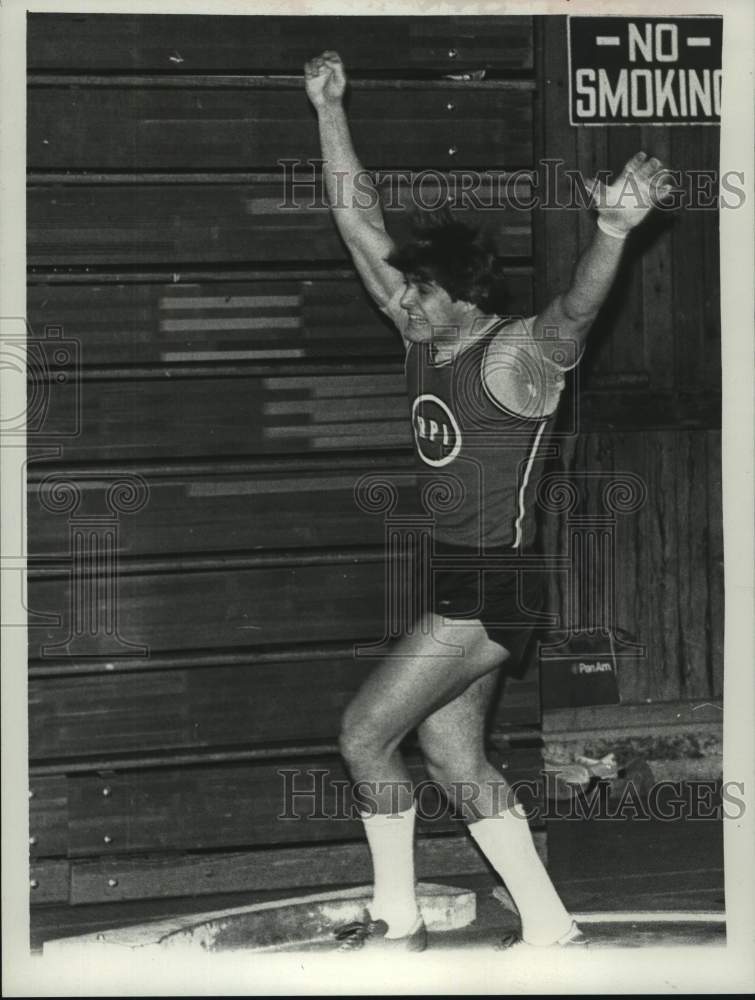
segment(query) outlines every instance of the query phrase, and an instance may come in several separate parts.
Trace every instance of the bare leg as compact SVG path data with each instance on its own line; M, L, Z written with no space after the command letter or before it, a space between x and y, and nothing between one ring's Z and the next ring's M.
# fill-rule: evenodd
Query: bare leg
M366 786L372 797L370 808L361 810L373 862L374 890L370 910L371 918L386 920L389 937L410 937L419 924L416 902L413 857L414 810L411 782L397 746L405 735L431 713L463 691L479 677L494 670L507 656L505 649L490 641L479 622L446 625L437 617L432 618L435 638L463 647L464 656L438 656L436 643L428 643L425 634L404 638L394 649L395 655L385 660L375 669L345 712L340 747L356 784Z
M404 736L430 715L457 697L479 678L495 670L508 656L507 650L490 640L480 622L445 624L440 617L433 616L434 636L444 642L464 647L462 656L437 656L437 645L428 643L424 634L402 638L396 646L394 655L384 660L368 678L344 714L340 747L354 781L373 788L377 813L388 813L409 808L412 801L408 772L397 748ZM381 791L378 783L387 783Z
M505 883L519 910L522 922L522 935L530 944L545 945L556 943L572 930L572 918L563 905L536 851L526 818L510 788L486 759L484 752L484 721L496 678L488 675L477 680L455 699L428 717L419 728L418 733L429 772L444 788L468 821L470 834Z
M481 677L468 686L464 692L429 716L418 728L418 736L429 776L442 787L447 797L468 822L496 815L513 804L514 800L511 789L498 770L488 761L484 748L485 724L488 710L498 682L497 671Z

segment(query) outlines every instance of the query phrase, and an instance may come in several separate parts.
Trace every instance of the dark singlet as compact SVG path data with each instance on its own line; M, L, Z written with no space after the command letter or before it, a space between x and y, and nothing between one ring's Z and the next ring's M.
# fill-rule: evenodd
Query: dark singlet
M431 343L412 343L407 345L406 376L416 457L421 470L420 487L434 485L432 506L435 539L449 544L487 550L504 547L525 548L533 542L536 527L532 509L536 487L549 451L547 447L566 370L544 356L531 335L531 321L501 319L447 363L435 363ZM384 310L402 331L407 323L395 297ZM495 400L483 379L483 363L487 372L495 371Z

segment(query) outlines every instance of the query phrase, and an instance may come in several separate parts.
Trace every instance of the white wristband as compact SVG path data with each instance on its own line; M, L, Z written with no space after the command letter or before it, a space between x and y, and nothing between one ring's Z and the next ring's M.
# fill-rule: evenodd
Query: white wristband
M616 239L623 240L627 239L628 231L622 230L605 221L599 214L597 220L597 227L609 236Z

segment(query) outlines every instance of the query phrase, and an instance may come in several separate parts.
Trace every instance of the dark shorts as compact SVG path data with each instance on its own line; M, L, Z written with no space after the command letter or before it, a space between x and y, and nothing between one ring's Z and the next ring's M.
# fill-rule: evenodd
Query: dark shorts
M431 575L431 589L430 606L435 613L447 619L462 620L480 619L491 640L506 648L511 653L511 667L521 661L533 636L544 626L542 613L546 602L546 578L541 571L531 571L484 569L485 557L477 555L476 560L479 568L433 568ZM435 555L439 557L476 557L470 550L436 542ZM501 550L511 557L512 549Z

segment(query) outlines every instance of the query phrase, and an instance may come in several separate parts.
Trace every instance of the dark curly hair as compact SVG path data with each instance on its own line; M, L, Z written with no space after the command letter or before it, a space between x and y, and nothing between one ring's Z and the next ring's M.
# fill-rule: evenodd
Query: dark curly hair
M414 219L412 236L386 258L386 262L408 278L437 284L445 290L453 301L461 300L472 302L484 311L501 312L504 300L503 278L492 241L477 230L455 219L448 212L441 212Z

